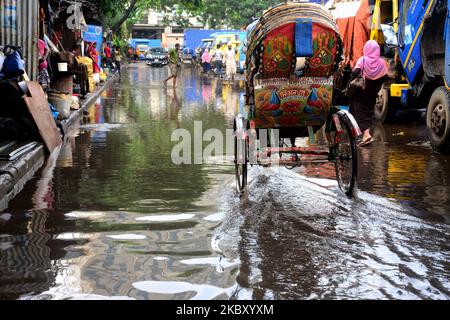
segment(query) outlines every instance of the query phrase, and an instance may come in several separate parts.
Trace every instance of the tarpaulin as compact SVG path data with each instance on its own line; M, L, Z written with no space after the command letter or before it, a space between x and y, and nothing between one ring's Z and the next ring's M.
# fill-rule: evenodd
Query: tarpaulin
M352 69L354 67L357 61L363 54L363 49L364 45L370 38L370 30L369 28L371 20L371 16L369 8L369 0L363 0L355 16L353 17L340 18L336 19L339 30L344 46L345 61L349 63Z

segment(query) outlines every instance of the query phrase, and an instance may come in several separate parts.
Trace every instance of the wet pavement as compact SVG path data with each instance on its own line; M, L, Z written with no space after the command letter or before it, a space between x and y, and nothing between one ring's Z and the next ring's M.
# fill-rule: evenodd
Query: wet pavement
M88 111L79 127L75 128L61 150L48 158L45 165L0 215L0 299L363 299L450 299L449 231L450 213L450 157L433 153L427 142L425 126L420 121L375 127L376 143L360 151L358 191L355 201L345 198L335 184L333 167L329 165L297 168L250 168L249 194L240 200L235 190L233 165L228 161L194 165L174 165L171 160L172 141L170 137L174 129L183 128L193 133L195 120L202 121L203 129L216 128L223 132L232 126L232 120L242 101L243 82L224 83L197 74L189 68L184 69L176 92L161 87L161 80L167 76L167 68L151 68L141 64L132 64L123 75L121 83L114 83Z

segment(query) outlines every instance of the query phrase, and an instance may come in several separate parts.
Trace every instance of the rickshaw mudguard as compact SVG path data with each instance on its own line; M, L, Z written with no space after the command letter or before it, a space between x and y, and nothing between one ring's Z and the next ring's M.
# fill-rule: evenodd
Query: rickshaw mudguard
M362 134L362 133L356 120L352 114L346 110L341 110L337 112L337 120L336 117L332 117L335 122L336 127L337 126L336 121L344 121L348 124L350 129L350 133L353 138L356 138ZM338 125L342 126L342 123Z
M246 123L247 122L243 114L237 114L234 121L234 133L236 136L238 140L244 140L248 137Z

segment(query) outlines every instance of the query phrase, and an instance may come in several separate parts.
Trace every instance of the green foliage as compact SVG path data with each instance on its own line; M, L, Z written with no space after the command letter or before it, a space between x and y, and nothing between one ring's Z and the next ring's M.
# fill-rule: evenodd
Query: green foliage
M127 44L127 41L115 35L113 35L113 42L112 40L113 46L120 48L121 49L122 49L126 48Z
M197 12L202 19L202 22L207 24L212 28L219 28L223 27L236 28L242 28L246 26L255 19L261 17L262 11L282 1L266 0L261 0L257 1L249 0L229 0L225 1L221 0L203 0L201 6L196 9Z
M138 0L136 4L136 8L127 20L126 25L130 26L139 19L144 17L148 9L154 9L167 14L164 21L167 25L175 21L179 25L185 27L189 27L189 22L187 18L181 14L186 13L193 17L196 16L205 24L212 28L240 28L244 27L261 15L264 10L271 6L278 4L282 0L261 0L257 1L251 0ZM128 7L130 0L91 0L91 2L96 2L101 9L103 21L106 27L110 27L119 20ZM169 17L169 12L174 16L171 20Z

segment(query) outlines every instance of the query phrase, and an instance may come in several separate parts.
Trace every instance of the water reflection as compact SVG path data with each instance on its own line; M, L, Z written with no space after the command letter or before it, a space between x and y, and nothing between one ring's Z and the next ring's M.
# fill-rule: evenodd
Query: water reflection
M358 167L360 174L359 185L361 189L392 198L396 199L417 209L413 213L429 219L450 222L450 217L448 213L450 188L450 162L448 156L434 153L429 145L423 125L413 125L407 127L402 125L393 126L391 125L377 126L374 131L376 142L370 147L361 149L359 155L361 159Z
M360 151L360 191L356 201L347 201L337 189L333 165L300 167L293 170L251 168L250 173L250 195L242 200L235 194L233 168L229 163L175 166L169 156L175 143L169 140L172 130L183 127L193 134L194 121L202 120L203 129L216 128L223 132L232 125L233 116L242 106L243 82L231 83L197 75L194 69L184 68L178 87L163 89L160 82L167 76L167 68L150 68L143 64L130 66L121 83L109 87L89 110L66 140L59 153L48 158L45 166L0 216L0 298L43 299L174 299L223 298L227 299L326 298L448 298L450 289L448 266L448 226L439 222L448 219L450 175L448 158L434 153L428 148L422 126L386 126L375 128L376 143ZM386 195L396 201L385 200Z
M178 98L188 91L181 85L176 89L161 90L160 82L166 75L166 69L149 69L144 65L129 68L129 74L122 77L122 83L110 87L85 113L77 130L73 131L63 146L59 157L50 158L40 180L32 181L12 204L9 212L0 223L1 273L0 298L77 299L113 298L130 297L144 299L153 298L152 294L132 286L139 281L166 281L176 278L181 283L188 281L194 286L213 288L212 282L227 289L234 284L231 273L237 271L224 261L220 264L202 263L196 260L217 257L210 240L211 233L218 221L203 218L217 215L217 205L208 195L220 185L225 177L230 178L231 166L208 170L206 165L188 166L174 166L169 156L173 143L170 139L171 130L181 127L193 131L192 120L204 120L203 128L218 128L224 131L229 125L222 111L211 106L216 104L212 92L216 85L206 78L195 85L202 91L202 86L209 83L209 88L205 88L206 100L195 101Z

